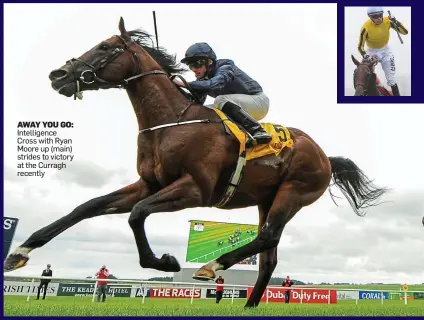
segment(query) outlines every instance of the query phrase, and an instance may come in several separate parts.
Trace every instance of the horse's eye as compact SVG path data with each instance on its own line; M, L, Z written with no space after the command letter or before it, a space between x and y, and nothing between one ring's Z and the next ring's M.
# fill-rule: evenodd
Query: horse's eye
M105 51L107 51L109 48L109 46L105 44L101 45L99 49Z

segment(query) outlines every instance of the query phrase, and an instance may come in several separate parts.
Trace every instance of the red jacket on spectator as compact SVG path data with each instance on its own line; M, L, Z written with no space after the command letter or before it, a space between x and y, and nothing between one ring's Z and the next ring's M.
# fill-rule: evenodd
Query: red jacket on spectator
M105 267L107 266L102 266L102 268L96 273L96 277L99 279L107 279L109 276L109 270ZM98 281L98 285L107 285L107 281Z
M223 291L224 289L224 285L223 287L224 281L224 280L221 275L220 277L219 275L218 280L217 278L215 282L219 285L216 286L216 290L217 292L219 291Z
M294 285L294 283L289 277L288 275L282 284L283 287L292 287L290 286ZM290 290L286 290L285 292L290 292Z

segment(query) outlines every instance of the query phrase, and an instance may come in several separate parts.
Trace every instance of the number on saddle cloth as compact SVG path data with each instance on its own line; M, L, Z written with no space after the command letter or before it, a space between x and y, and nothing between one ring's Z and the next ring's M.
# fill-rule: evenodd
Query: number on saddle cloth
M280 125L274 124L272 124L272 126L277 134L278 134L278 136L280 143L284 143L288 141L289 137L287 137L286 131L287 129Z

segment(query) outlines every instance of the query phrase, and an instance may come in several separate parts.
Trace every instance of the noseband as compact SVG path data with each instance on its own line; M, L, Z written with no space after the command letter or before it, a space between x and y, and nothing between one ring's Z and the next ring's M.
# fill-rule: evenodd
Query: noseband
M82 93L80 90L80 82L87 84L91 84L96 83L109 85L112 88L126 88L126 87L130 81L149 75L162 74L168 76L168 74L161 70L155 70L141 73L141 69L140 68L141 62L136 52L132 51L130 48L134 41L129 42L119 35L114 35L117 37L125 44L125 48L116 48L99 61L98 65L93 65L78 58L73 58L67 61L71 66L73 72L77 90L74 96L74 100L77 98L82 100ZM98 77L96 73L126 50L131 52L135 60L136 68L135 75L117 82L110 82ZM76 61L81 62L90 69L83 70L79 78L77 77L76 70L74 63Z

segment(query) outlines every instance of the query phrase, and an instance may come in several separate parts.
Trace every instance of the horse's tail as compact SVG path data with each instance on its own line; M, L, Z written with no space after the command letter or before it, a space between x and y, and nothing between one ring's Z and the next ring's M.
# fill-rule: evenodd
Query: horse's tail
M332 169L332 178L333 184L337 185L349 202L351 206L357 215L362 216L366 215L360 210L369 207L379 205L378 199L389 190L388 189L375 186L355 163L349 159L341 157L329 157ZM330 194L333 202L337 205L334 200L334 195L332 194L330 188Z

